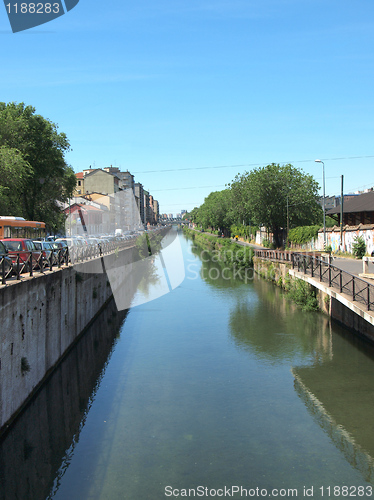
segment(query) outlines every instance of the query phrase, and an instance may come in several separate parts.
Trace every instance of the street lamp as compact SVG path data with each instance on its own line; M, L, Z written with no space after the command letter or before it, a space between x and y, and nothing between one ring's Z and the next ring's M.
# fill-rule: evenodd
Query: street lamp
M315 162L317 162L322 163L323 167L323 214L324 234L324 251L326 248L326 225L325 206L325 172L324 163L322 160L318 159L316 159Z

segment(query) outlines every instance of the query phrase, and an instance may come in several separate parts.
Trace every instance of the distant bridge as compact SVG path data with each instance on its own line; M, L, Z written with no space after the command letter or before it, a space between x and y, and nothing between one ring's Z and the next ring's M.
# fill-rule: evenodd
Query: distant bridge
M190 221L185 219L179 218L171 218L173 219L162 220L161 223L166 224L170 224L174 225L179 224L189 224Z

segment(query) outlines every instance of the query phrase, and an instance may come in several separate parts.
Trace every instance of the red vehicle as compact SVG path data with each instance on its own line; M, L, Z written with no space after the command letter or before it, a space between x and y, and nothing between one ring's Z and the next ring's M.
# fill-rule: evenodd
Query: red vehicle
M14 271L17 272L18 260L19 262L19 272L30 271L30 259L32 259L32 268L34 269L38 267L43 266L43 260L42 253L36 249L34 244L32 240L23 238L6 238L8 239L1 240L4 245L8 251L8 256L12 259L13 267Z

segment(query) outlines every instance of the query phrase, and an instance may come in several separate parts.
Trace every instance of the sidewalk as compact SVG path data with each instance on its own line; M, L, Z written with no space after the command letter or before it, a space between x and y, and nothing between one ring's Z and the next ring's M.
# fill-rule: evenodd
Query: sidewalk
M363 279L367 280L368 282L373 283L373 280L369 278L363 278L359 275L363 273L363 263L361 259L359 260L347 258L337 257L333 258L332 265L347 272L358 276ZM368 273L374 275L374 263L369 262Z
M373 284L374 280L374 263L369 261L368 268L368 273L373 275L373 279L369 278L364 278L359 275L363 273L363 263L361 259L358 259L346 257L333 257L331 264L339 269L349 273L357 276ZM249 246L255 249L262 250L267 250L265 247L253 244L247 242L237 241L238 245ZM236 241L232 237L231 241ZM297 251L294 252L297 253Z

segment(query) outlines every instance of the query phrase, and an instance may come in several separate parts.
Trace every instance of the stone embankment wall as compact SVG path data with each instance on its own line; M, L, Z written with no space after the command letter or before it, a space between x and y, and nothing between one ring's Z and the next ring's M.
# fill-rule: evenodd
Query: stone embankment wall
M351 301L348 297L338 293L324 284L317 281L309 276L291 269L291 264L268 260L254 257L254 268L256 273L265 279L272 281L281 287L286 279L292 280L301 279L309 283L315 290L320 310L345 327L362 337L374 343L374 318L356 303Z
M94 393L101 378L121 326L126 317L127 311L118 311L114 299L112 299L63 360L57 367L29 404L26 411L21 413L10 430L2 439L0 451L0 468L2 477L0 483L0 499L41 499L52 498L59 479L64 473L67 458L65 453L73 443L77 442ZM17 470L17 481L13 480Z
M27 277L18 282L12 282L0 288L0 432L4 431L42 384L83 332L103 308L112 296L112 287L104 270L104 260L99 258L76 266L72 266L32 277ZM131 264L134 260L135 249L131 247L105 257L105 267L118 266L118 280L131 279Z

